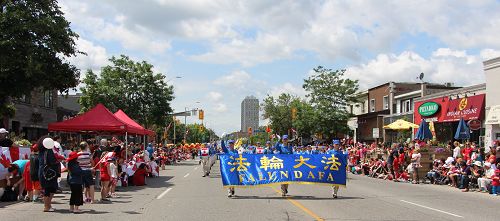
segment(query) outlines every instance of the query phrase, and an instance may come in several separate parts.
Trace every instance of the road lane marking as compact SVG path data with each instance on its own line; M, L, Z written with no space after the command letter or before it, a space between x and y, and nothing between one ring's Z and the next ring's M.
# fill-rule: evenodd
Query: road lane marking
M164 197L168 192L172 190L172 188L167 188L169 189L166 189L163 193L159 195L156 199L160 199Z
M187 173L184 177L185 178L189 176L190 174L191 173Z
M295 206L303 211L312 217L317 221L324 221L324 219L320 217L316 214L304 206L300 203L288 197L286 199ZM271 187L272 189L279 194L281 194L281 191L272 186Z
M399 200L402 202L414 205L420 207L431 210L443 213L449 215L460 218L465 218L462 216L451 213L429 207L418 204L411 202L403 200Z

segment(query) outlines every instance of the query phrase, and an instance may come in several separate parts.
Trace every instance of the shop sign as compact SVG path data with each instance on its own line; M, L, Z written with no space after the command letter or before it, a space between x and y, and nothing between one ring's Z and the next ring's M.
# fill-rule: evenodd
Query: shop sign
M449 102L448 106L448 110L443 120L445 122L458 121L462 118L465 120L469 120L480 119L481 116L484 109L484 103L485 95L483 94L478 95L466 98L457 99Z
M440 106L438 103L434 102L426 102L419 106L418 111L420 115L425 117L434 115L435 114L439 111Z
M474 119L476 120L470 120L468 123L468 127L469 125L470 130L479 130L481 128L482 124L480 120Z

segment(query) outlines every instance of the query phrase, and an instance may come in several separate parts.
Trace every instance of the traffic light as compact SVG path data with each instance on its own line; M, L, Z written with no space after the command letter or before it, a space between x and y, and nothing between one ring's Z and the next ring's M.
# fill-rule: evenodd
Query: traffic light
M199 118L200 120L204 120L204 110L199 110Z
M248 130L248 134L251 135L252 135L253 132L252 127L249 127Z
M204 131L204 127L205 126L201 125L199 126L199 130L203 132Z

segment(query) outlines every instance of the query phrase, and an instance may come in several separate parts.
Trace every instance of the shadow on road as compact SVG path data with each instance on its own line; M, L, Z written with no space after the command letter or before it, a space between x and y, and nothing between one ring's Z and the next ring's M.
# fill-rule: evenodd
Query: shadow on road
M119 187L119 191L122 192L135 192L148 188L162 188L174 186L173 184L168 182L170 180L174 178L173 176L159 176L161 177L153 178L146 178L146 184L148 185L142 186L135 186L123 187Z
M364 199L366 198L358 197L345 197L339 196L339 198L335 199L331 197L323 197L303 196L289 196L285 197L277 196L237 196L232 199L254 200L285 200L289 199L298 200L359 200Z

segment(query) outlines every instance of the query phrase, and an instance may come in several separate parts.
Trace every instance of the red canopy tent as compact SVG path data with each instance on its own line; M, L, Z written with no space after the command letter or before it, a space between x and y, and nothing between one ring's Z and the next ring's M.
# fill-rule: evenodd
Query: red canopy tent
M114 134L124 134L128 133L130 134L147 135L143 128L136 127L128 124L122 120L119 119L102 104L97 104L94 108L83 114L62 122L52 123L48 125L48 130L51 131L74 132L108 132Z
M127 124L133 127L139 128L144 131L143 135L153 136L155 134L154 131L146 129L140 125L132 119L124 112L121 109L114 113L115 118L116 117Z

